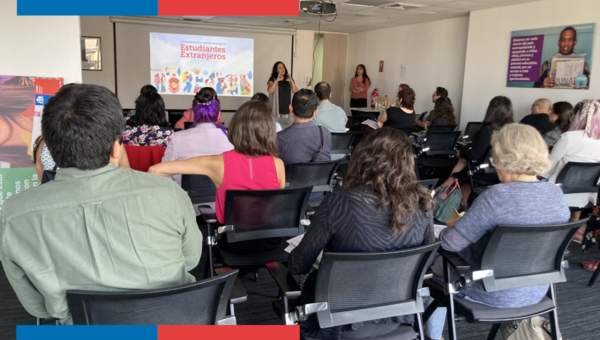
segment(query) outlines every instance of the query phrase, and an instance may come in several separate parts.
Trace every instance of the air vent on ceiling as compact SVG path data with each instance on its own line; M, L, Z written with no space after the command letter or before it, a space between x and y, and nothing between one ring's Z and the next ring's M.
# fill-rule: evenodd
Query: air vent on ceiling
M343 4L356 6L373 7L381 7L395 3L397 1L389 0L351 0L346 2Z
M302 12L310 15L327 16L335 16L337 13L336 4L331 0L304 0L300 2L300 8Z
M418 4L403 3L397 2L393 2L395 3L387 4L382 7L394 9L403 10L419 9L425 6Z

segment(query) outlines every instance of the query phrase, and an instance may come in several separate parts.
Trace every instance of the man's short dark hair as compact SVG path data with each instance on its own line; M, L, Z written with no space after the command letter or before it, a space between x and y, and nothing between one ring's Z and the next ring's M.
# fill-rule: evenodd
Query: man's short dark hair
M294 94L292 101L292 106L294 115L301 118L312 118L319 104L318 98L312 90L308 89L301 89Z
M265 94L261 92L257 92L259 93L255 93L251 98L251 100L261 101L261 102L269 104L270 102L270 101L269 97Z
M331 87L327 82L323 81L319 82L315 86L314 90L319 100L322 100L329 99L331 94Z
M100 168L108 164L113 144L121 136L124 126L124 120L121 106L115 95L106 88L97 85L79 84L69 84L62 87L54 97L50 99L44 110L42 117L42 134L52 156L58 167L63 168L73 167L84 170L91 170Z
M574 37L574 41L577 41L577 30L572 26L567 26L561 31L559 36L559 40L561 39L564 32L569 31L569 30L573 32Z

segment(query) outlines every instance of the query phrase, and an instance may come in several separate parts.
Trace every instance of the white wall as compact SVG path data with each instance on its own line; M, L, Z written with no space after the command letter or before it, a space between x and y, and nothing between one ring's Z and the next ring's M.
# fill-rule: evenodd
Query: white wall
M442 86L448 89L451 98L455 106L456 111L460 112L462 95L463 77L468 25L468 16L418 24L401 26L378 30L351 34L349 40L348 66L346 73L346 85L353 76L356 64L365 64L373 84L370 90L377 88L392 99L396 97L399 83L406 83L415 89L417 98L415 108L418 113L432 109L431 96L436 86ZM384 60L384 72L378 73L379 60ZM346 109L348 106L350 93L346 92Z
M79 17L36 16L20 17L16 16L16 1L0 1L0 75L63 77L66 83L75 82L81 82L81 65Z
M295 36L293 61L294 65L293 70L293 77L299 87L306 87L310 82L312 77L313 59L314 31L306 30L297 30Z
M546 97L554 101L566 100L574 103L585 98L600 98L600 75L593 76L600 70L600 31L600 0L546 0L535 2L472 12L470 16L468 44L466 58L462 105L463 118L460 124L464 126L468 121L482 120L490 99L497 95L506 95L513 101L516 121L526 114L535 98ZM596 26L590 90L529 89L506 87L506 80L511 31L585 23L595 22Z

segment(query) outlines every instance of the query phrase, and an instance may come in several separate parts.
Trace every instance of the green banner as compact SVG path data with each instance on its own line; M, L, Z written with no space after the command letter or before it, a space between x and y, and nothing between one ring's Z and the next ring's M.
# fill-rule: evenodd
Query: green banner
M0 168L0 212L5 201L11 197L32 187L38 186L39 182L34 168Z

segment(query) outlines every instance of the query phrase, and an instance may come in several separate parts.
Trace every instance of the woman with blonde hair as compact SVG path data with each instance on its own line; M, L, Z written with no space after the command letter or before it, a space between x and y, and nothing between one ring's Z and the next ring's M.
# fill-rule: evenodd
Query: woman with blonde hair
M492 162L496 168L501 183L490 187L479 196L465 215L440 234L440 239L445 250L458 253L471 265L479 264L483 250L480 239L499 225L511 225L534 226L542 224L556 224L568 222L570 214L561 190L555 184L545 181L539 181L538 177L550 164L547 146L539 132L533 127L522 124L511 123L506 125L492 136ZM539 303L547 293L548 285L541 285L490 292L486 292L481 285L477 283L464 288L459 292L475 302L498 308L519 308Z

